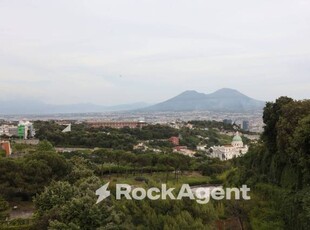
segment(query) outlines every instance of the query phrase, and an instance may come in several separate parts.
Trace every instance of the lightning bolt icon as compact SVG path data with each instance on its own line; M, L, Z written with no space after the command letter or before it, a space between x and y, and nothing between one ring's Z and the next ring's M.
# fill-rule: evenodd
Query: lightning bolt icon
M110 190L109 192L108 187L110 182L107 183L98 189L96 191L96 195L99 196L97 201L96 204L100 203L101 201L110 196Z

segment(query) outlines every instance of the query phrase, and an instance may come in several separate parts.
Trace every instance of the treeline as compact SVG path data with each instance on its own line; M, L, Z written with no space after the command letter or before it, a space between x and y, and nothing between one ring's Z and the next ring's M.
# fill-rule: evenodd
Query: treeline
M36 137L42 140L49 140L54 146L71 147L81 147L92 148L96 147L105 148L109 148L125 150L132 150L134 145L137 144L138 140L156 140L167 139L173 136L178 136L178 131L170 127L161 125L149 125L140 129L139 128L131 129L126 127L121 129L103 128L96 128L88 127L87 124L73 124L71 132L64 133L61 131L65 128L52 121L35 121Z
M69 229L172 229L176 229L181 227L200 229L211 229L219 215L224 215L224 209L223 204L210 204L201 206L194 201L187 200L177 201L166 200L153 202L148 200L142 201L116 201L113 196L96 206L95 202L97 198L95 191L107 182L108 175L116 175L120 178L127 178L130 174L145 187L159 186L158 181L149 176L149 180L145 180L144 176L158 172L167 174L166 181L178 181L179 175L186 171L198 171L214 179L216 174L221 173L229 167L229 163L201 156L196 158L191 158L183 155L170 153L166 154L143 153L138 154L122 150L101 149L94 151L91 155L79 152L60 154L56 153L52 145L46 141L42 141L35 150L19 158L0 158L0 228L13 229ZM36 208L35 214L32 219L24 220L19 219L7 222L6 219L9 213L9 202L23 200L33 200Z
M64 230L62 229L74 230L83 229L87 230L100 229L122 229L126 230L137 229L150 229L154 230L167 229L199 229L203 230L208 229L213 229L214 222L223 211L223 206L220 205L216 206L211 203L202 206L191 200L186 199L181 201L163 200L152 201L148 200L134 201L136 200L115 200L113 193L110 197L98 204L94 202L97 198L93 192L104 183L98 177L89 175L89 176L72 183L66 181L53 183L43 191L44 192L37 196L34 201L37 208L35 223L32 228L37 229Z
M36 137L42 140L47 140L55 146L68 147L79 147L92 148L96 147L117 149L132 150L133 147L137 142L136 138L132 136L125 133L120 132L115 129L107 129L103 128L99 129L91 128L84 124L73 124L71 132L63 133L64 126L59 125L52 121L35 121Z
M257 229L267 228L265 226L273 226L278 229L310 229L310 100L296 101L287 97L282 97L273 102L267 103L264 111L263 118L265 125L260 143L250 149L249 153L242 158L235 160L235 165L239 168L228 176L231 184L247 184L251 186L256 194L256 199L252 205L248 207L249 216L253 226Z
M35 121L36 137L42 140L49 140L54 146L69 147L79 147L92 148L96 147L130 151L140 141L149 141L148 146L156 148L168 148L172 149L173 145L167 140L172 136L180 136L180 145L185 145L192 149L196 149L196 146L200 144L206 144L209 146L225 144L230 144L231 138L224 135L220 135L218 131L213 128L223 126L223 122L207 121L205 122L211 125L209 130L190 129L185 127L180 129L179 130L165 125L150 125L146 126L141 129L137 128L132 129L127 127L121 129L103 128L93 128L89 127L85 124L72 124L72 132L63 133L64 126L59 125L52 121ZM203 121L197 121L199 124Z
M217 159L211 159L203 155L193 158L177 153L160 154L148 153L135 153L121 150L99 149L90 154L86 154L78 152L64 153L63 155L68 159L72 159L78 157L85 159L93 164L92 168L97 176L101 176L109 174L115 174L127 176L128 174L132 174L136 175L146 173L164 172L169 174L174 171L174 179L177 179L178 175L186 171L195 171L199 172L203 175L212 177L223 172L231 167L231 162L223 162Z
M220 130L233 131L239 128L239 127L233 124L226 124L222 122L211 120L193 120L188 122L193 125L195 126L193 127L204 129L213 129L215 128Z
M31 200L34 195L40 192L53 180L59 180L67 176L71 170L71 164L62 156L54 152L53 146L46 142L42 142L38 147L38 150L32 154L28 154L21 158L6 158L4 157L0 158L0 196L1 196L8 200L12 200L18 198L22 200Z
M73 156L65 155L73 166L69 176L64 180L56 182L52 182L44 191L35 197L34 202L37 209L35 221L33 225L34 229L72 229L152 229L178 229L182 228L189 229L213 229L214 223L219 217L225 215L224 207L222 203L214 204L210 203L202 206L193 201L186 199L181 201L163 200L151 201L146 199L141 201L127 200L115 200L113 187L111 197L98 204L95 204L96 198L94 191L109 181L101 179L102 174L108 174L113 173L108 170L101 171L103 166L107 169L112 166L117 171L113 172L125 178L131 173L139 174L148 168L152 168L153 172L157 170L166 170L169 174L173 173L175 176L185 170L191 170L196 167L204 169L210 165L214 165L211 171L221 163L217 161L210 161L206 158L199 161L179 154L136 154L124 151L115 151L103 149L96 151L91 155ZM144 180L142 186L147 188L155 186L160 187L159 183L151 179L151 181ZM136 171L127 171L128 169L134 170Z

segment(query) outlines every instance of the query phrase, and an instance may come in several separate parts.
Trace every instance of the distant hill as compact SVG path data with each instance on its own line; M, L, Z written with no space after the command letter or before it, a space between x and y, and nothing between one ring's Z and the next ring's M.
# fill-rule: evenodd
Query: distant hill
M45 114L68 113L80 113L99 112L114 111L118 111L133 110L143 108L150 105L142 102L140 103L126 104L121 105L109 106L98 105L89 103L85 103L62 105L57 105L47 104L39 101L27 100L12 100L10 101L0 101L1 106L0 107L0 114L4 115L11 114Z
M201 111L205 110L207 111L230 112L241 112L261 110L264 106L266 102L262 101L256 100L245 95L236 90L227 88L223 88L213 93L209 94L200 93L193 90L184 92L179 95L168 100L143 109L143 110L148 111Z

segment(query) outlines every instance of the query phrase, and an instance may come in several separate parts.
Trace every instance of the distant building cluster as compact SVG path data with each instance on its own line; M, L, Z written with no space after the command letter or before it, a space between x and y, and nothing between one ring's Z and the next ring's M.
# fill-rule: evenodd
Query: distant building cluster
M19 121L18 125L5 124L0 126L0 136L14 137L18 137L21 139L26 139L31 138L35 136L35 131L33 127L33 123L29 122L31 121L22 120L20 121Z
M245 120L242 122L242 129L245 131L249 131L250 129L249 125L249 121Z
M173 148L173 152L179 153L184 155L192 157L194 156L196 152L191 150L186 147L188 146L177 146Z
M153 148L146 145L147 142L148 144L148 141L144 141L146 142L141 142L134 146L133 149L135 150L139 150L144 152L148 150L153 152L158 153L162 152L161 150L157 148Z
M141 128L147 125L147 123L143 121L87 121L89 122L85 122L90 126L96 128L102 127L117 128L117 129L126 127L133 128Z
M191 129L193 129L193 125L187 122L182 121L178 120L177 120L173 122L167 122L169 123L163 122L161 123L167 125L168 125L168 126L176 129L180 129L184 127Z
M246 153L248 152L248 146L243 144L242 138L241 137L238 132L237 132L232 141L230 145L219 146L215 146L211 147L210 152L210 157L214 158L218 158L221 160L228 160L237 157L241 156Z
M180 146L180 137L173 136L169 138L168 141L172 143L175 147L173 147L173 152L178 153L192 157L193 157L196 152L189 149L188 148L187 146Z
M231 119L225 119L224 118L223 123L227 125L232 125L233 123Z
M231 125L235 124L235 123L240 126L240 128L244 131L250 131L250 124L249 120L242 120L242 122L237 123L238 122L233 122L233 120L231 119L224 119L223 122L225 125Z
M161 140L168 141L174 145L173 149L171 150L175 153L177 153L192 157L196 154L196 151L191 150L186 146L180 146L180 137L174 136L173 136L168 139L163 139ZM146 151L149 150L155 152L163 152L159 149L153 148L151 148L146 145L149 141L144 141L146 142L141 142L134 146L134 150Z
M207 145L205 144L203 145L197 145L196 148L198 151L207 151Z
M18 136L18 127L13 125L9 125L5 124L6 125L1 125L0 128L0 136L7 136L9 137L14 136Z

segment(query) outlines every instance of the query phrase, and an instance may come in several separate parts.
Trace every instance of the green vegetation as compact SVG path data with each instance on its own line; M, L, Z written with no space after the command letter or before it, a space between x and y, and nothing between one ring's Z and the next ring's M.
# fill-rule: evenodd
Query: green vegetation
M196 120L188 122L193 125L194 125L194 127L201 129L217 129L221 130L234 131L239 128L239 127L233 124L226 124L222 122L212 121L207 120L195 121Z
M5 150L1 149L0 150L0 158L3 157L7 156L6 155L6 154Z
M48 185L52 180L57 180L62 178L67 175L70 170L70 164L61 156L51 151L49 152L43 152L39 151L32 154L26 155L25 157L16 159L4 158L0 159L0 191L2 196L9 200L18 197L23 200L29 200L34 195L44 189L44 186Z
M227 175L228 183L232 185L246 184L252 187L253 197L250 203L245 202L244 209L248 217L252 229L309 229L310 223L310 126L310 100L296 101L286 97L281 97L274 103L267 103L264 112L263 120L266 125L262 135L261 142L251 148L248 154L241 158L234 160L234 166L236 169Z
M219 128L222 130L232 130L232 126L223 125L223 123L214 121L203 123L205 128L203 129L198 128L190 129L185 127L178 129L163 125L149 125L142 128L131 129L127 127L121 129L103 128L93 128L89 127L85 124L72 124L72 132L62 133L63 127L52 121L48 122L44 121L36 121L35 126L37 130L36 135L40 140L47 140L55 146L64 147L76 147L93 148L97 147L102 148L108 148L121 150L132 151L134 146L139 142L147 142L146 145L152 148L157 148L167 152L167 149L172 149L173 145L167 140L172 136L180 136L180 145L184 145L191 149L196 149L196 146L200 144L206 144L209 146L226 144L230 144L232 137L219 133ZM197 122L192 121L194 125Z
M217 160L211 160L206 157L192 158L183 155L171 153L135 153L122 150L100 149L88 154L79 152L67 153L63 155L56 153L51 144L43 140L34 150L18 158L0 158L0 188L1 194L6 200L1 200L0 205L0 229L144 229L176 229L181 224L189 228L193 226L197 229L212 229L219 215L223 216L223 208L219 203L215 204L211 203L202 206L191 200L173 201L169 200L161 201L129 201L125 200L115 201L114 196L97 205L95 204L97 197L94 191L110 180L112 187L116 183L127 183L133 185L137 185L147 188L166 183L177 188L186 183L193 185L212 183L215 174L210 175L205 171L209 164L214 169L221 163ZM35 212L31 219L15 219L5 220L10 211L8 203L17 203L34 200Z
M0 198L0 223L2 223L8 216L9 205L8 202L1 197Z

